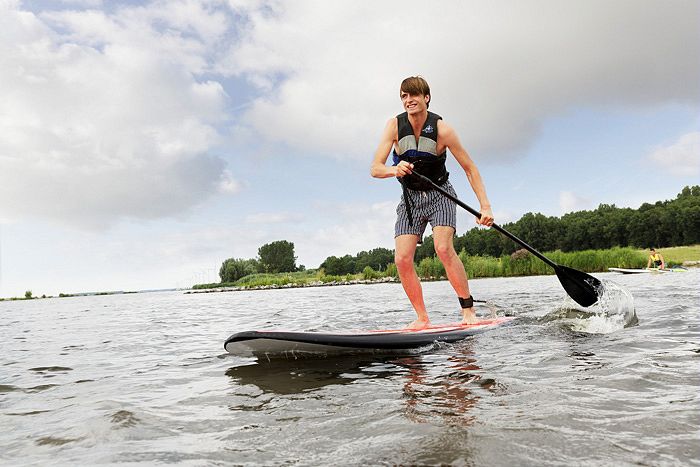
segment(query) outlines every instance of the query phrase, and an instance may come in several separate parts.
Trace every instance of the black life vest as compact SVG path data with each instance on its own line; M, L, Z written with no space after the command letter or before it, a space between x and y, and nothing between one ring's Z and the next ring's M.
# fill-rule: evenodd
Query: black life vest
M416 171L439 185L445 184L449 177L449 173L446 169L446 150L437 155L438 129L438 120L443 119L438 115L428 111L428 115L417 141L406 112L397 115L398 142L394 149L393 158L393 165L397 165L402 160L413 164ZM403 186L412 190L425 191L432 190L432 186L412 175L409 175L398 179Z

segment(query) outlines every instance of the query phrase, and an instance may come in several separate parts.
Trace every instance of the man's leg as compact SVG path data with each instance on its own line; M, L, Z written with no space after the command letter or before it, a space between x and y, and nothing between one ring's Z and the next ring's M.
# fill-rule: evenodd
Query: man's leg
M436 253L443 264L448 278L453 288L459 297L468 298L470 294L467 275L463 264L455 251L453 243L453 239L455 231L454 228L447 226L437 226L433 228L433 236L435 249ZM474 309L472 308L462 308L463 318L463 323L470 324L478 322Z
M408 325L407 328L416 329L426 328L430 323L423 297L421 284L414 266L414 257L418 239L416 235L409 234L407 235L400 235L395 238L395 262L400 279L405 292L417 314L417 319Z

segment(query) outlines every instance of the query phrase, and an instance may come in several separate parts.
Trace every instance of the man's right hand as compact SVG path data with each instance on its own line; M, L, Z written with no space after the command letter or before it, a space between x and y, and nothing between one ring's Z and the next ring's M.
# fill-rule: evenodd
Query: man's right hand
M403 177L412 173L412 169L414 168L414 165L405 161L402 161L397 164L396 169L396 177Z

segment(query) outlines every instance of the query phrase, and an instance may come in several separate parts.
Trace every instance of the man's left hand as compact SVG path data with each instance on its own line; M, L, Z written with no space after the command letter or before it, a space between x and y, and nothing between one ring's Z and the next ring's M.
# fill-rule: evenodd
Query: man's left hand
M487 209L481 209L480 213L481 217L476 219L477 224L484 225L490 227L494 222L494 217L492 212L490 208L485 208Z

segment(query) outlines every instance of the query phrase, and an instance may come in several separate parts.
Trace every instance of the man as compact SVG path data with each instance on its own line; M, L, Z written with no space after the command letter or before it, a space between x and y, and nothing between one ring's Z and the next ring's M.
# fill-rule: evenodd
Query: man
M445 268L449 281L457 294L463 315L463 323L469 324L477 322L465 268L454 249L453 240L456 229L456 205L413 174L413 170L429 178L452 194L456 194L448 179L449 174L445 168L446 152L447 148L463 169L480 205L481 216L477 223L488 226L493 225L493 215L483 182L477 167L461 144L455 130L443 121L440 116L428 111L431 96L428 84L422 77L408 77L400 85L400 96L405 112L389 120L384 130L371 167L371 176L378 178L397 177L403 188L403 194L397 210L397 219L395 227L395 262L402 285L417 315L417 319L406 327L412 329L421 329L429 326L430 322L424 302L421 285L414 266L414 254L429 221L432 227L435 250ZM393 166L385 165L393 146Z
M647 268L653 267L656 268L665 269L665 262L662 255L656 252L655 248L650 248L650 253L648 261Z

